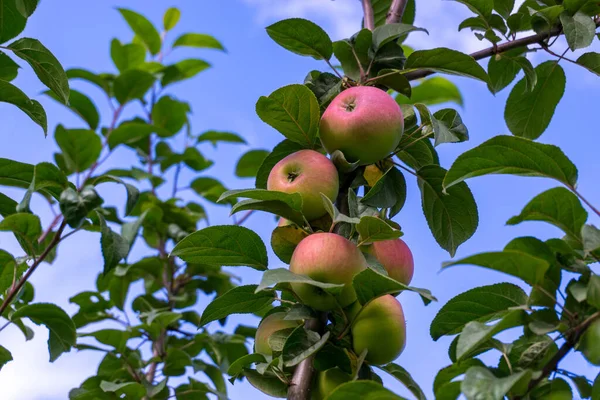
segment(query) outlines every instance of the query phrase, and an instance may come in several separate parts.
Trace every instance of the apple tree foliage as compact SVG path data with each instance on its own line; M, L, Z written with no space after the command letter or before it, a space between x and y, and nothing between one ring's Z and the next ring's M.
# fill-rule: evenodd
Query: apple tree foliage
M338 367L355 378L334 390L326 399L402 398L382 386L380 374L388 374L403 383L418 400L427 397L405 368L395 363L374 367L353 351L343 312L319 313L298 302L289 283L306 283L331 291L340 290L281 268L268 269L267 246L256 233L240 225L208 226L202 201L231 205L231 213L268 212L292 221L301 227L277 226L270 240L274 253L286 264L298 240L317 230L332 230L360 244L400 237L402 228L393 219L403 208L408 190L420 192L423 212L434 239L451 255L478 229L477 203L465 181L492 173L554 179L558 186L535 196L508 224L542 220L563 230L564 236L544 241L531 236L513 238L501 251L482 252L444 265L476 265L520 278L522 285L502 283L470 289L447 302L432 321L430 331L433 340L452 335L448 366L436 373L433 392L437 399L504 399L585 398L600 399L600 378L591 381L579 371L566 371L560 363L575 350L590 355L590 347L600 346L600 337L588 338L600 318L600 278L591 265L600 260L600 231L588 222L588 212L600 213L577 189L577 167L558 147L537 141L548 127L567 83L561 64L568 60L600 76L600 53L588 52L573 61L568 53L588 47L596 38L600 8L595 0L527 0L516 8L514 0L459 0L455 7L467 7L473 15L456 25L459 30L470 29L482 42L482 50L470 55L448 48L414 49L403 44L409 35L424 35L435 27L414 27L415 0L363 0L364 26L348 39L333 42L322 28L303 18L286 19L267 27L267 34L287 51L323 61L323 70L307 71L306 80L285 86L257 100L257 116L285 137L269 154L251 150L238 161L237 175L255 177L255 188L227 191L220 182L203 174L187 185L179 184L176 172L171 191L158 171L187 168L201 173L213 164L199 153L198 146L222 141L244 144L244 140L233 133L212 131L195 136L188 120L189 104L168 94L168 86L193 77L210 65L196 58L168 64L164 55L180 46L223 50L222 44L208 34L184 34L167 45L166 35L180 17L177 8L166 11L162 35L145 17L130 10L118 9L135 34L131 43L110 43L116 73L95 73L82 69L63 70L56 58L36 39L16 39L38 2L30 0L1 0L0 35L0 100L17 106L46 131L46 119L43 107L9 82L17 76L20 59L27 62L50 91L46 93L81 116L84 128L72 129L59 125L53 134L60 150L53 163L31 165L8 159L0 159L0 185L25 189L21 200L0 194L1 230L13 233L24 251L16 256L2 250L0 316L31 338L30 322L48 326L50 361L73 348L106 353L96 373L69 394L72 399L201 399L227 396L225 380L247 379L256 389L278 398L308 399L314 372ZM405 133L391 157L367 167L349 163L339 151L331 155L340 175L340 195L335 203L324 199L328 215L318 221L305 221L300 196L265 190L270 169L282 158L301 149L320 149L318 126L322 112L338 93L356 85L372 85L391 92L403 109ZM72 317L55 305L33 302L34 290L28 279L41 264L53 262L58 245L79 230L98 232L104 260L95 289L75 294L70 300L80 308ZM504 113L511 135L499 135L463 153L450 166L440 166L438 151L470 137L457 109L438 107L443 103L463 103L459 89L445 76L460 75L480 81L494 94L510 86L523 73L510 91ZM279 331L270 342L273 357L251 352L248 339L253 337L256 329L240 325L233 334L207 328L209 323L245 313L263 316L284 312L287 319L306 322L296 329ZM426 289L410 287L392 279L370 258L371 267L355 276L352 284L363 307L379 296L407 291L421 295L425 305L437 299ZM69 89L69 79L83 79L103 89L113 111L103 127L95 103L84 94ZM128 147L139 157L133 167L99 172L106 157L118 146ZM239 286L220 268L242 266L264 271L261 282ZM53 221L44 230L29 201L35 193L59 208ZM125 208L106 206L95 187L107 183L123 184ZM150 249L146 258L131 261L129 254L136 238ZM188 186L198 194L200 201L185 204L176 198L180 188ZM126 295L132 282L143 280L145 293L132 299ZM527 55L533 51L547 52L551 59L534 66ZM133 104L141 105L141 115L123 120L123 110ZM200 293L216 297L203 311L195 307ZM84 331L96 322L116 322L116 328ZM498 339L496 335L508 330L518 333L510 343ZM174 150L174 138L185 135L186 148ZM12 359L9 349L0 348L1 365ZM556 38L564 36L569 47L557 50ZM135 320L124 319L126 306L135 311ZM172 384L172 378L186 375L186 383ZM445 273L460 273L457 267Z

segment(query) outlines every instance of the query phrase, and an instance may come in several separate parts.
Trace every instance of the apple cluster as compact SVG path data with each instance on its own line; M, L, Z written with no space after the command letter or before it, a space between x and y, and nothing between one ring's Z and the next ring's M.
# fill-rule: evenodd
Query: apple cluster
M363 305L358 302L352 283L354 276L369 267L365 254L372 256L385 268L389 277L408 285L412 279L414 267L411 251L401 239L378 241L360 246L338 233L320 231L313 226L310 234L297 243L289 264L290 271L320 282L344 285L342 290L334 295L318 287L305 283L291 283L291 289L302 304L322 312L343 310L350 327L349 332L354 353L359 356L366 350L366 362L375 365L387 364L397 358L405 347L406 327L402 306L396 298L390 295L379 297ZM349 162L366 167L384 160L396 149L403 133L404 120L400 106L384 91L370 86L357 86L344 91L333 100L322 115L319 132L323 148L330 154L339 150ZM335 203L340 187L340 176L334 163L319 151L306 149L294 153L284 158L273 167L268 178L267 190L301 194L302 200L302 212L309 224L327 214L321 193ZM268 341L273 332L298 326L299 321L284 320L285 313L273 313L264 318L256 332L255 351L268 356L273 355ZM338 385L353 378L337 367L319 373L315 380L315 398L323 398ZM282 219L278 225L293 224Z

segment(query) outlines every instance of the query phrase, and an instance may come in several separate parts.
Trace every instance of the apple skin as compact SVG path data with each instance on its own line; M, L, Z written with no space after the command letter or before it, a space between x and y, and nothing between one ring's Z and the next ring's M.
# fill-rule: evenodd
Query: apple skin
M299 325L299 321L289 320L284 320L286 313L273 313L262 320L258 327L257 331L256 331L254 347L256 353L260 353L264 355L271 356L272 354L272 350L269 345L268 340L273 333L280 330L291 328L295 328Z
M328 197L331 201L335 201L339 188L339 179L337 170L333 163L325 156L313 150L300 150L282 159L272 168L267 181L267 189L288 193L299 193L303 199L302 211L307 220L313 220L323 216L326 212L320 193Z
M406 325L403 310L401 305L392 295L386 295L375 299L366 305L360 314L355 318L351 329L353 340L353 347L356 354L359 355L366 349L368 350L366 360L373 365L382 365L394 361L401 353L405 347L406 337Z
M356 294L351 284L353 277L369 266L362 253L354 243L339 235L332 233L315 233L307 237L300 242L294 251L290 263L290 271L307 276L314 280L321 282L346 285L338 295L333 295L317 287L308 284L296 283L291 284L292 289L304 304L317 310L328 311L338 308L348 306L356 300Z
M366 252L374 256L385 269L391 278L404 284L409 285L413 277L414 271L414 262L412 253L406 243L400 239L394 239L374 242L366 248Z
M362 165L372 164L385 158L397 147L403 133L404 125L403 115L400 107L395 100L384 91L375 87L363 86L357 86L343 91L332 101L323 114L320 124L320 137L324 148L331 154L336 150L340 150L349 162L360 161Z
M583 354L587 361L596 366L600 366L600 319L597 319L588 327L581 337L579 343L579 349Z
M324 399L340 385L347 382L351 381L352 377L337 367L335 367L322 372L318 373L316 380L313 387L313 392L311 398L313 400L320 400Z

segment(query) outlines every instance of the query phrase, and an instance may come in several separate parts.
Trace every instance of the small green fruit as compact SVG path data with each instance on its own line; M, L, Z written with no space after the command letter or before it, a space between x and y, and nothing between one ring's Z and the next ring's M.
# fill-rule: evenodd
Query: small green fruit
M271 356L272 354L272 350L269 345L269 338L274 332L285 329L292 328L296 328L300 322L291 320L284 320L286 313L274 313L263 319L259 325L255 337L255 342L254 347L256 353L260 353L264 355Z

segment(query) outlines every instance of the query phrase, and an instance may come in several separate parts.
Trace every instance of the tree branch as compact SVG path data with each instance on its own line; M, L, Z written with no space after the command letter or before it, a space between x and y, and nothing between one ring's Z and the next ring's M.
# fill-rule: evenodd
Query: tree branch
M405 8L406 8L407 0L393 0L390 6L390 8L386 17L386 24L397 23L401 21Z
M375 25L373 9L371 2L371 0L361 0L363 9L364 17L364 27L367 29L372 31L375 27Z

